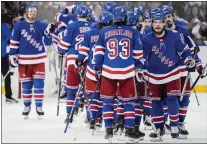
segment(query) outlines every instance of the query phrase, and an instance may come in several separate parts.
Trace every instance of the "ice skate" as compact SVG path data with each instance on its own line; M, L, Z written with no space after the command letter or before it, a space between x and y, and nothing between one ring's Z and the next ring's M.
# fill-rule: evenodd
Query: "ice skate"
M187 130L185 129L185 125L183 124L179 124L178 128L180 133L180 134L178 138L179 139L187 139L187 135L189 134Z
M113 131L113 129L111 128L106 128L105 140L106 139L108 139L110 143L112 143Z
M22 115L23 115L25 120L29 118L28 116L31 110L31 106L27 106L29 107L25 107L23 113L22 111Z
M78 115L79 109L78 107L74 107L73 111L74 115Z
M102 126L103 118L102 117L98 117L96 120L97 133L99 130Z
M147 130L152 130L151 121L151 117L145 114L143 116L143 121L145 126L144 129Z
M138 134L139 140L143 140L145 135L145 133L144 133L139 130L139 126L137 125L136 124L134 128L136 133Z
M42 107L36 107L36 111L38 115L38 119L41 120L42 119L44 115L44 110L43 112Z
M160 128L155 130L149 135L151 139L151 142L156 142L163 141L163 138L162 138L165 133L165 131L164 127L162 127Z
M125 136L126 138L126 143L138 143L139 141L139 136L136 132L134 128L126 128Z
M79 103L79 107L82 113L84 110L84 97L82 96Z
M96 120L91 120L90 123L90 128L92 131L92 135L93 135L96 128L95 121Z
M64 122L67 124L69 120L69 123L72 123L73 121L73 112L71 115L71 119L69 114L67 114L67 116Z

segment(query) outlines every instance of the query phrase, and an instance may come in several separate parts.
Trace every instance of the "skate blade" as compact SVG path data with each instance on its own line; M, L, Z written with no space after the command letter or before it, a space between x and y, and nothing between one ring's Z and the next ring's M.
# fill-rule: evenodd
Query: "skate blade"
M150 141L153 142L158 142L163 141L163 138L162 137L159 137L155 138L151 138Z
M187 139L187 135L180 135L176 138L179 139Z
M139 141L143 141L144 139L144 137L140 137L139 139L138 137Z
M126 142L127 143L138 143L140 141L138 139L128 138Z
M38 120L42 120L43 119L43 115L39 115L38 118Z
M150 126L146 126L145 124L144 130L152 130L152 127Z
M25 115L24 118L24 120L28 120L29 119L28 115Z

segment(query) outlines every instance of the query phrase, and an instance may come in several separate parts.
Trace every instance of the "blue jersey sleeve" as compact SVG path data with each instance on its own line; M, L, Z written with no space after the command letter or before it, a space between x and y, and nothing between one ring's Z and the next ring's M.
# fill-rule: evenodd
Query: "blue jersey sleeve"
M142 42L143 44L143 51L144 53L143 60L145 63L144 62L144 67L147 68L148 57L149 58L150 58L151 50L151 45L147 42L147 38L144 37Z
M70 46L72 42L72 38L74 29L74 24L72 23L70 24L69 24L64 32L64 36L63 37L60 41L58 45L58 48L57 48L59 52L64 53L64 54L68 51L69 47Z
M140 68L142 69L144 64L143 57L143 46L141 40L141 35L138 31L134 31L134 41L133 54L133 58L135 62L135 66L136 68Z
M79 48L78 59L82 61L89 55L90 49L89 40L89 36L87 32L85 33L84 34L84 39L82 43L81 42L81 47Z
M95 47L95 55L94 53L95 57L95 66L96 66L98 70L102 70L103 61L104 61L105 50L104 37L103 32L100 32L100 35Z
M16 23L13 28L13 30L11 34L10 43L10 55L14 55L19 53L19 46L20 36L20 32L19 23Z
M188 46L185 42L184 37L183 35L178 33L179 32L175 32L175 36L174 34L175 38L175 41L176 49L178 53L179 56L182 57L183 61L184 59L184 64L188 58L191 57L192 57L191 52Z

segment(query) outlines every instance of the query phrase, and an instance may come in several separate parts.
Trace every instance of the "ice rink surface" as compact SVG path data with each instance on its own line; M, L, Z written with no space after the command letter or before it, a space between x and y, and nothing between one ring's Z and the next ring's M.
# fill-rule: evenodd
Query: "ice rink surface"
M65 135L64 131L65 125L64 121L66 117L66 112L65 103L60 103L60 111L59 116L56 116L57 106L57 98L53 97L45 98L44 101L43 110L45 111L45 115L42 120L38 120L35 108L34 100L32 104L32 109L28 120L24 120L22 113L24 107L21 99L19 104L9 104L5 103L5 99L2 95L2 142L5 143L68 143L110 143L104 137L105 132L104 128L92 135L92 133L84 122L85 118L85 112L80 112L78 116L76 116L74 121L69 129ZM191 101L186 121L187 122L186 127L190 134L189 135L187 140L172 140L170 135L166 134L163 139L163 143L207 143L207 94L199 94L198 97L200 102L200 106L198 106L195 97L192 92ZM143 123L141 126L141 130L145 132L146 136L145 136L143 141L138 143L150 143L150 137L149 139L150 130L144 130ZM113 137L113 143L125 143L124 134L118 139L117 135Z

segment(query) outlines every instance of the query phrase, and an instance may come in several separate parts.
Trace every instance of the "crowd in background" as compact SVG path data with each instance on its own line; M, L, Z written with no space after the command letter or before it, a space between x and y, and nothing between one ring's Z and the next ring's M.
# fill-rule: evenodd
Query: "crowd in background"
M176 1L172 2L164 1L166 2L156 2L138 1L140 2L133 1L127 2L121 1L117 2L116 2L118 6L122 5L123 6L124 5L128 11L133 11L135 7L139 6L143 6L145 10L145 12L147 12L152 8L158 7L162 7L163 5L167 5L169 4L173 6L175 12L175 16L184 20L188 23L189 32L191 32L191 34L194 40L198 45L203 44L203 41L206 41L207 37L207 23L206 25L207 19L207 2L203 1L204 2L188 2L184 1L180 2ZM90 1L84 2L50 2L46 1L44 2L36 2L38 6L38 12L37 19L52 22L54 21L54 17L57 12L65 8L78 3L86 4L88 6L93 10L93 15L97 20L99 15L102 10L104 2L88 2ZM23 16L24 7L28 2L24 1L18 2L13 2L9 1L11 2L1 2L1 4L2 20L12 25L15 21L14 18L18 16Z

